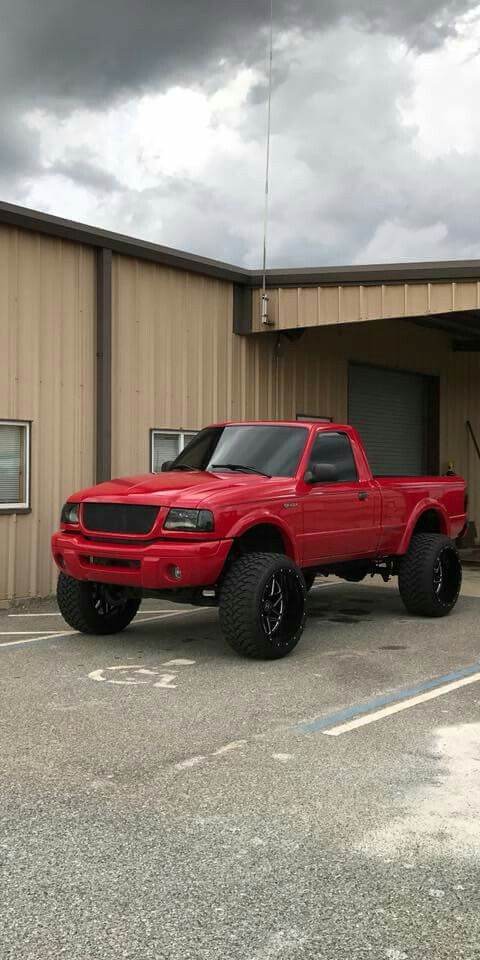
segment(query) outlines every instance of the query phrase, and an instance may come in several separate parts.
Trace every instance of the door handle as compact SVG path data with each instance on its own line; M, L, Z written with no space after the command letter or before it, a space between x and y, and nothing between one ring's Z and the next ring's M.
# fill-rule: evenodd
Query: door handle
M360 493L359 491L358 498L359 500L363 501L367 500L368 496L368 493L365 491L361 491Z

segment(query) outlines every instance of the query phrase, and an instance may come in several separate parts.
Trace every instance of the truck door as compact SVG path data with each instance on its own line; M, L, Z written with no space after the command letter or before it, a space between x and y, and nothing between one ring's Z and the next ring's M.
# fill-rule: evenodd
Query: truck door
M309 566L326 559L338 560L375 555L379 539L381 496L378 486L372 478L360 479L350 440L347 434L337 431L323 431L318 433L312 448L308 469L312 470L315 464L329 465L334 478L325 482L305 483L303 489L304 532L303 537L303 566Z

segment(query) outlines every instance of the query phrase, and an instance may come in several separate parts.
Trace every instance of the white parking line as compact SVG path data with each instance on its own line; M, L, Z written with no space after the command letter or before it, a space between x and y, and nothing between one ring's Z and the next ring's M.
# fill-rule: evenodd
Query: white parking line
M63 615L59 612L43 612L41 613L9 613L7 616L11 618L23 618L30 617L34 618L39 617L60 617ZM139 615L147 614L166 613L170 612L170 608L165 609L157 608L158 609L144 610L140 610Z
M30 637L23 639L4 642L0 643L0 648L30 643L38 642L42 640L73 636L81 632L73 630L59 632L41 631L13 631L2 635L15 636L22 636L26 633L41 633L42 636ZM159 621L173 617L185 616L199 612L207 608L200 607L193 610L183 611L178 611L167 613L163 613L153 617L133 621L133 623L146 623L155 621Z
M46 636L51 635L57 635L59 630L44 630L40 631L38 627L36 630L31 630L17 631L13 630L9 631L0 631L0 636L24 636L41 633Z
M38 642L42 640L66 637L78 634L78 631L73 631L73 630L54 634L38 636L37 637L20 640L9 641L0 643L0 649L14 645L16 646L24 644L28 644Z
M60 612L49 612L47 613L27 613L15 614L9 613L8 616L10 618L14 618L37 617L58 617L62 616Z
M170 617L185 616L198 613L205 610L210 608L199 607L193 610L169 612L165 612L156 616L140 619L136 618L133 622L137 624L142 623L146 623L161 619L165 619Z
M342 734L367 725L402 711L409 709L418 704L429 701L446 694L452 691L480 681L480 672L474 674L425 692L407 700L391 704L375 712L364 715L333 728L322 731L326 736L338 736Z

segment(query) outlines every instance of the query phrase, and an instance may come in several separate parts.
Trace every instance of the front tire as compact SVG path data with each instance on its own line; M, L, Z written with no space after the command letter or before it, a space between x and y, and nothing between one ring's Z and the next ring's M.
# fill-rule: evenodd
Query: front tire
M423 533L413 536L408 551L401 561L399 571L399 588L401 597L407 610L413 614L429 617L441 617L449 614L457 602L462 582L462 570L460 557L454 542L444 535Z
M249 658L266 659L279 659L290 653L297 644L304 629L306 592L304 578L299 568L287 556L270 553L253 553L244 556L233 563L225 578L220 597L219 613L221 626L228 643L237 652Z
M68 624L74 629L86 634L106 635L121 632L135 616L140 605L140 600L129 598L126 588L92 582L80 581L60 572L57 585L57 599L60 612Z
M316 579L317 574L316 570L303 569L303 575L304 579L307 593L311 590L313 586Z

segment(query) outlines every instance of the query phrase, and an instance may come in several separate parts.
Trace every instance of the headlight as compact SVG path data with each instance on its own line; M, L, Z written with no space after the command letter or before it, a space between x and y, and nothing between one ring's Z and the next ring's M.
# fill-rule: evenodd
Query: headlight
M164 526L165 530L206 532L214 531L214 518L212 512L208 510L203 510L181 509L174 508L169 511Z
M79 524L79 511L80 505L77 503L66 502L64 505L61 512L61 523L66 524Z

